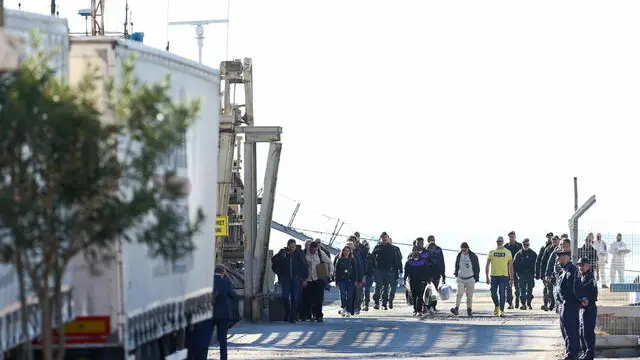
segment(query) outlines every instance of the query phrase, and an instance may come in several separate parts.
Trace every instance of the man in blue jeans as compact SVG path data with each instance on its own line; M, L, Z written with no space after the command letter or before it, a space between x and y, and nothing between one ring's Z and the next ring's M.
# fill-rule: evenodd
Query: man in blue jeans
M497 240L497 248L490 251L487 257L487 261L485 270L486 280L487 284L491 285L491 296L495 306L494 311L494 315L503 317L506 298L506 292L509 285L513 286L514 275L511 251L504 247L504 240L501 235Z
M278 281L282 288L282 297L285 315L285 321L292 323L297 322L297 311L300 298L303 281L308 278L308 264L305 256L301 249L297 247L296 243L294 239L290 239L287 244L287 247L280 250L278 254L274 255L272 259L273 268L278 276Z

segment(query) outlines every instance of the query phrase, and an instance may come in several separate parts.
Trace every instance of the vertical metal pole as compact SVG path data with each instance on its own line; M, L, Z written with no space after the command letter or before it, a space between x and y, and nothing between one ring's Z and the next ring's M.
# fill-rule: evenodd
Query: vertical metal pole
M577 177L574 177L574 211L577 211L578 209L578 192Z
M257 229L257 187L256 164L256 142L245 141L244 156L245 163L244 166L244 184L245 188L243 209L244 219L245 248L244 291L244 314L246 320L252 319L252 303L255 293L255 285L253 282L255 246Z
M265 277L267 258L269 250L269 245L271 225L274 207L278 171L282 146L278 141L270 144L268 157L264 181L264 191L262 195L262 200L258 228L254 257L256 266L254 270L254 275L253 282L260 294L264 289L263 285ZM256 300L253 308L259 310L253 314L253 321L260 321L260 309Z
M4 27L4 0L0 0L0 28Z
M233 162L235 138L235 134L231 132L220 132L220 139L218 157L218 185L217 202L218 206L217 213L218 216L228 216L229 198L232 181ZM217 236L215 247L216 255L214 259L216 264L221 264L223 259L224 241L225 238Z
M577 263L578 259L577 257L578 243L578 219L576 219L570 227L571 234L570 235L572 241L571 246L572 256L572 260ZM574 212L578 211L578 192L577 177L574 177Z

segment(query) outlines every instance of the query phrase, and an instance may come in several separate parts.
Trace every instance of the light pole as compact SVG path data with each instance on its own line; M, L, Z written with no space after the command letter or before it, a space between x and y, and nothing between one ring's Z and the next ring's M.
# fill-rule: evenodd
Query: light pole
M88 17L92 16L91 15L91 9L81 9L78 11L78 15L83 16L85 19L85 35L88 36Z
M209 20L189 21L185 21L169 22L168 25L195 25L196 35L196 39L198 40L199 54L199 63L202 64L202 54L204 35L204 25L212 24L217 23L228 23L228 19L218 19L214 20Z

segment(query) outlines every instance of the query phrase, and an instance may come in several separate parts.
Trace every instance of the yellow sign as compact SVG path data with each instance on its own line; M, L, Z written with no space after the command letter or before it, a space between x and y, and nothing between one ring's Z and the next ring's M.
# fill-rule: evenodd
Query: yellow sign
M216 219L216 224L215 228L216 232L216 236L228 236L229 231L228 216L217 216Z

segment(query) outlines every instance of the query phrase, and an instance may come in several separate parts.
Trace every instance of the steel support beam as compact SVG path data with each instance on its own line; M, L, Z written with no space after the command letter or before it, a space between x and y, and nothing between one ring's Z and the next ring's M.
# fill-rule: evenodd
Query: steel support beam
M572 240L571 244L572 248L572 260L574 263L578 261L577 255L578 245L578 220L589 208L595 204L596 200L595 195L592 195L581 207L576 210L569 220L569 224L570 236Z
M251 305L255 296L255 286L253 280L255 247L257 231L257 194L256 143L252 142L246 141L244 151L244 186L245 184L243 211L244 219L245 266L244 273L245 289L244 298L244 319L253 319L252 309Z
M236 136L233 132L220 132L219 137L218 168L217 213L218 216L228 216L229 197L233 175L233 164L235 140ZM222 264L224 249L224 241L225 237L216 236L215 251L215 264Z
M282 147L282 143L276 142L270 144L264 181L264 188L258 226L254 256L255 261L254 265L257 266L253 270L253 284L257 289L257 294L262 293L266 270L267 256L268 256L271 225L273 214L277 181L277 177ZM253 321L259 321L259 313L254 315Z

